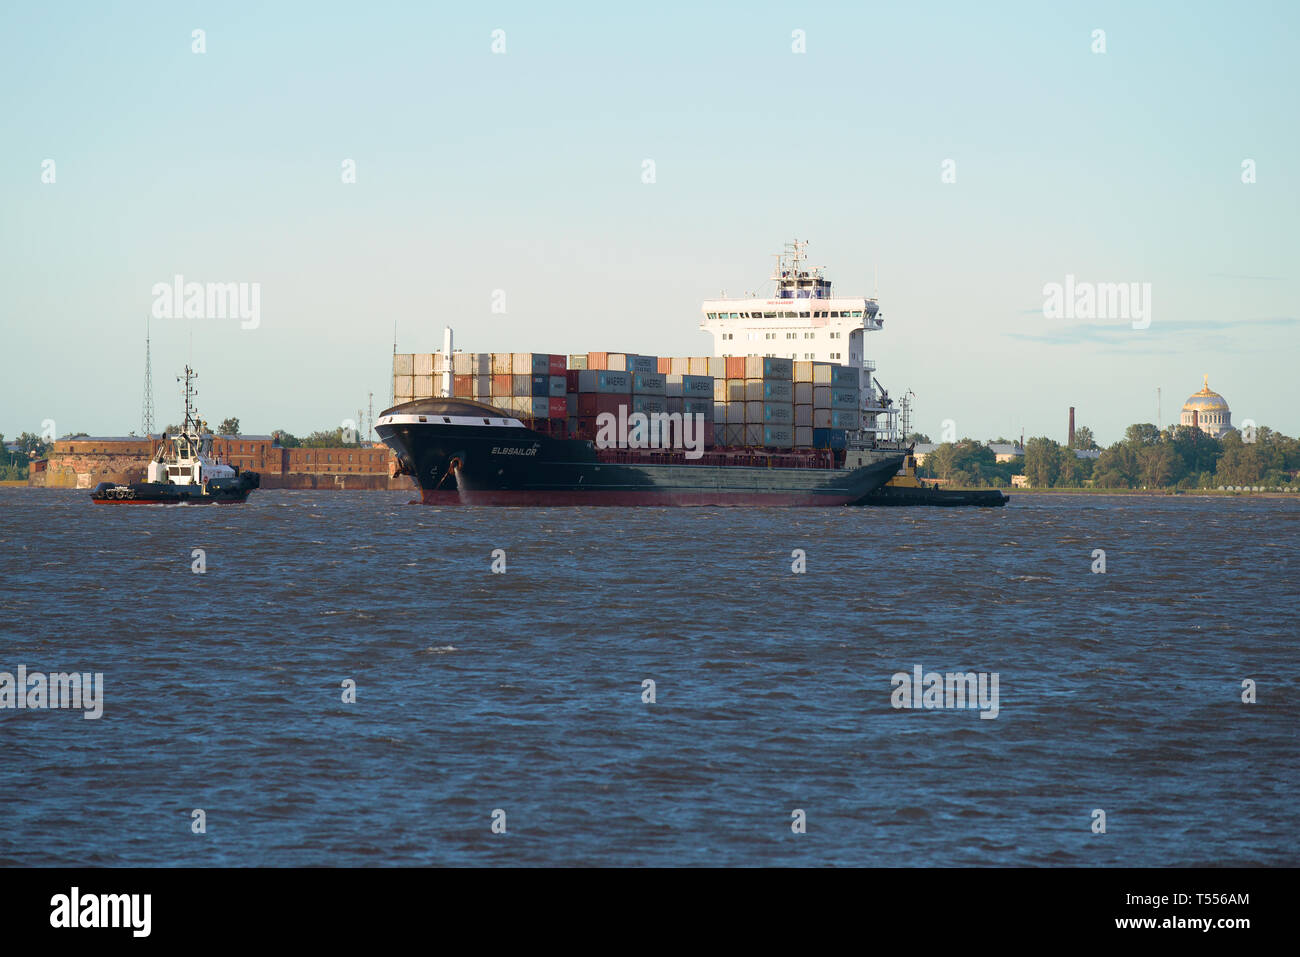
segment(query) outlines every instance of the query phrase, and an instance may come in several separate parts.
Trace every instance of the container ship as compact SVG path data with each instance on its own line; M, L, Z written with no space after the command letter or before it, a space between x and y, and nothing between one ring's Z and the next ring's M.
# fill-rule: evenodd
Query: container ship
M805 243L794 241L778 259L772 296L705 300L700 328L714 337L715 356L663 357L611 352L565 355L534 353L467 353L453 350L449 329L441 353L394 355L394 406L380 414L375 429L417 484L425 504L510 505L731 505L822 506L863 504L903 466L906 450L898 441L889 396L874 378L875 365L863 356L863 333L882 328L875 298L835 296L821 269L806 266Z

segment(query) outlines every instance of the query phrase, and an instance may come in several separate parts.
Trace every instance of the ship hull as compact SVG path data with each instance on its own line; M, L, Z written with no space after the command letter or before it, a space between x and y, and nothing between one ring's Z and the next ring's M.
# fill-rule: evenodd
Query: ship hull
M810 453L806 456L774 454L756 450L716 451L691 461L681 450L642 450L598 451L591 442L554 438L529 429L495 411L475 420L467 403L454 400L421 400L423 415L401 414L402 406L384 413L376 427L381 438L392 447L422 490L421 502L446 505L453 486L460 504L475 506L711 506L822 507L851 505L889 480L903 463L901 452L860 457L853 467L830 467L830 453Z
M144 482L127 484L101 483L90 493L94 504L128 505L179 505L236 504L246 501L251 491L260 485L256 473L242 473L239 479L219 479L202 486Z
M856 504L867 506L904 506L961 507L1003 507L1009 500L1009 496L998 490L955 490L892 486L886 485L871 492Z

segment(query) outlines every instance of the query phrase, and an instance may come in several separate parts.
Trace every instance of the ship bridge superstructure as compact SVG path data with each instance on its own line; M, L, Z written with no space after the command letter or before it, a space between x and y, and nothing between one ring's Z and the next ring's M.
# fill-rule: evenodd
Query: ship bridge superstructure
M876 362L865 357L864 333L884 328L876 297L835 295L823 267L807 265L806 241L796 240L786 244L773 272L774 291L766 298L753 294L738 298L722 297L703 301L700 328L714 337L715 356L771 356L803 361L830 362L859 369L862 400L863 436L868 442L899 439L894 405L875 379Z

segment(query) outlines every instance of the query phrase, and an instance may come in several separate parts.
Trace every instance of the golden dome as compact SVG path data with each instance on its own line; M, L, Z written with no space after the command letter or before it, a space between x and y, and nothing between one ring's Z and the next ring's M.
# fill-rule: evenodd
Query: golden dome
M1210 390L1208 386L1208 374L1204 377L1202 390L1188 398L1183 407L1183 412L1228 411L1229 407L1225 399L1219 394Z

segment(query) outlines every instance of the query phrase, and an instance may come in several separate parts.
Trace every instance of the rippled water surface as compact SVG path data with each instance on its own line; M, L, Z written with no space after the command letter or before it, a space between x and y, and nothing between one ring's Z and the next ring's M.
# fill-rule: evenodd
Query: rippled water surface
M68 711L0 710L0 863L220 865L513 864L536 865L1102 865L1299 864L1300 707L1297 702L1300 503L1249 499L1015 496L1005 509L440 509L407 505L410 494L258 491L245 506L151 508L92 506L86 493L0 488L0 670L104 672L104 714L97 722ZM988 721L973 710L893 710L890 675L924 670L998 672L1001 713ZM806 551L807 574L791 573L792 549ZM1245 678L1257 682L1258 704L1241 703ZM791 833L792 810L806 812L807 834ZM206 811L207 833L190 832L194 808ZM206 550L206 574L192 572L193 548ZM493 549L505 550L506 574L491 573ZM1092 833L1093 809L1106 811L1106 834ZM1095 548L1106 550L1106 574L1091 572ZM344 679L356 681L356 704L342 702ZM506 834L491 833L495 810L505 811ZM655 704L642 703L644 679L655 681Z

